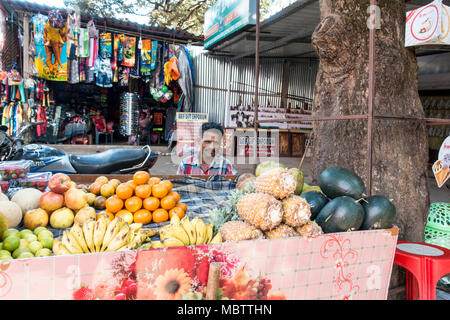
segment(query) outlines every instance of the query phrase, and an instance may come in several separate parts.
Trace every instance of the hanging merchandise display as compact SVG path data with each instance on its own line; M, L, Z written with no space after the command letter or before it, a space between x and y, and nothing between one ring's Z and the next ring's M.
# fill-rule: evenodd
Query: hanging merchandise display
M178 83L183 93L184 99L183 112L190 112L193 110L194 102L194 81L193 77L194 73L193 66L189 53L186 48L183 47L180 51L178 62L178 67L180 74L180 78L178 79Z
M112 45L112 34L110 33L101 33L100 36L100 54L102 58L106 59L111 59L112 57L112 50L113 52Z
M151 65L152 67L152 41L150 40L143 40L142 43L142 48L140 54L140 72L141 76L146 77L147 77L151 76L152 70Z
M68 82L72 84L78 83L80 82L79 71L79 58L78 60L79 52L79 44L78 44L80 25L80 18L79 13L75 12L72 14L68 14L68 49L69 53L68 58L68 71L69 73L68 78Z
M165 81L166 85L169 85L171 81L175 80L175 81L179 79L180 78L180 74L178 70L177 64L178 60L176 57L172 57L169 61L165 63L164 67Z
M137 94L133 93L127 93L122 93L120 100L120 134L124 136L132 136L136 135L138 126L139 116L139 102L140 98Z
M63 13L57 9L55 9L49 12L48 17L45 17L40 14L34 16L31 20L33 23L34 39L38 55L35 60L35 65L38 71L38 77L49 80L58 81L67 81L67 34L68 30L67 21L64 17Z
M109 58L99 57L96 60L94 71L96 81L96 85L102 87L112 87L112 82L113 74Z
M86 28L80 28L79 39L79 57L81 58L85 58L89 57L89 36L88 29Z
M123 45L123 55L122 66L131 67L135 66L136 61L135 57L136 49L136 38L134 37L129 37L125 36L124 38Z

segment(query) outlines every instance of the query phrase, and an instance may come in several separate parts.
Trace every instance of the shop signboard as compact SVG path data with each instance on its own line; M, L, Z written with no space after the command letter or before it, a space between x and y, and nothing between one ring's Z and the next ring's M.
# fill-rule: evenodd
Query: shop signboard
M283 299L292 300L383 300L387 299L398 234L398 229L360 231L281 239L269 239L156 249L57 256L0 261L0 300L37 300L114 300L126 282L129 288L119 298L143 300L171 300L192 299L193 293L201 296L207 284L210 263L219 262L221 266L220 287L220 298L243 300ZM170 281L178 285L174 290L167 290Z
M442 0L436 0L426 6L407 12L405 34L405 46L432 45L438 44L445 45L445 44L450 45L450 8L442 3Z
M176 152L178 156L182 156L191 154L195 146L195 142L198 140L202 124L208 122L208 113L194 113L176 112L176 126L177 148Z
M219 0L205 13L204 32L205 37L204 42L204 48L209 49L234 33L246 27L256 24L256 0Z
M258 133L258 139L255 138L254 130L244 130L246 131L237 130L235 134L237 142L237 164L246 164L248 159L256 159L257 163L269 159L273 160L279 157L279 130L260 130Z
M450 179L450 136L446 138L446 139L441 146L437 161L433 164L433 171L434 175L439 188L441 188L446 182L446 181Z

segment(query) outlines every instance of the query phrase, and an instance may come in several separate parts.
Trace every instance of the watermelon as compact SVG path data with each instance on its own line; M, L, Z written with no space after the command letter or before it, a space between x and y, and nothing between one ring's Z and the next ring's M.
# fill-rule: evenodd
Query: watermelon
M332 199L339 197L346 196L352 197L357 200L361 199L365 197L366 190L365 185L362 179L352 171L345 168L339 167L331 167L322 172L319 177L319 186L324 194L328 197Z
M329 201L329 199L322 193L318 191L311 191L304 194L300 196L305 199L308 203L310 205L311 211L311 215L310 220L314 220L317 216L321 210Z
M396 214L396 208L388 198L384 196L376 195L378 196L373 196L366 199L367 202L362 203L365 213L364 220L360 230L386 229L392 227Z
M365 214L362 205L352 198L347 196L343 196L341 197L337 197L326 204L319 213L315 220L316 223L322 228L324 233L333 233L359 230L363 222Z

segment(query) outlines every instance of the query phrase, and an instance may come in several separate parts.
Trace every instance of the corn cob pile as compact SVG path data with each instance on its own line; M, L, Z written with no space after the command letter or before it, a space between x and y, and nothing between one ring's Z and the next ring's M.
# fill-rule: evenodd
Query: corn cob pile
M237 221L231 221L226 223L220 228L220 232L224 241L238 241L265 238L273 239L300 236L316 235L322 233L321 228L314 222L310 221L311 213L310 206L306 200L294 194L296 188L297 182L294 174L287 169L281 168L275 168L263 174L256 178L254 186L255 192L244 194L239 200L236 207L239 215L245 222Z
M82 224L76 222L70 230L65 230L61 239L55 239L53 245L53 252L57 255L62 255L77 254L99 252L118 251L137 249L144 241L150 241L152 236L156 235L156 231L152 229L142 229L142 223L137 223L129 224L119 216L110 222L109 216L101 214L97 221L90 219Z

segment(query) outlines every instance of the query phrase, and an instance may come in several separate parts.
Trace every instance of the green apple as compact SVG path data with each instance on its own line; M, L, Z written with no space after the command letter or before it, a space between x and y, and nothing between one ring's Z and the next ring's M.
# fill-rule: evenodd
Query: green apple
M35 228L33 232L37 237L41 231L46 230L48 231L48 229L44 227L40 226L38 227L36 229Z
M11 260L14 258L10 255L2 254L4 255L0 255L0 260Z
M28 247L34 255L38 251L44 247L42 243L38 241L35 241L31 242L28 246Z
M43 247L48 249L52 249L53 245L53 238L47 237L45 237L41 239L40 242L43 246Z
M2 236L2 240L3 240L8 237L11 236L15 236L20 238L20 232L16 229L12 228L5 230Z
M31 243L35 241L37 241L38 237L36 235L32 234L29 234L25 235L24 239L29 243Z
M52 238L53 240L53 233L48 230L44 230L40 232L39 233L38 238L39 242L42 238Z
M33 233L32 231L28 229L23 229L25 230L20 231L20 237L21 239L25 239L25 236L30 234L34 234Z
M22 253L26 252L31 253L31 250L27 247L20 247L18 248L12 253L12 257L15 259L17 259Z
M9 251L5 250L0 250L0 255L6 255L4 254L8 255L12 255L11 254Z
M52 255L52 253L50 249L46 248L43 248L39 250L35 253L36 258L37 257L53 256Z
M3 246L4 249L10 252L12 252L17 249L20 245L20 238L16 236L12 235L10 235L4 239Z

